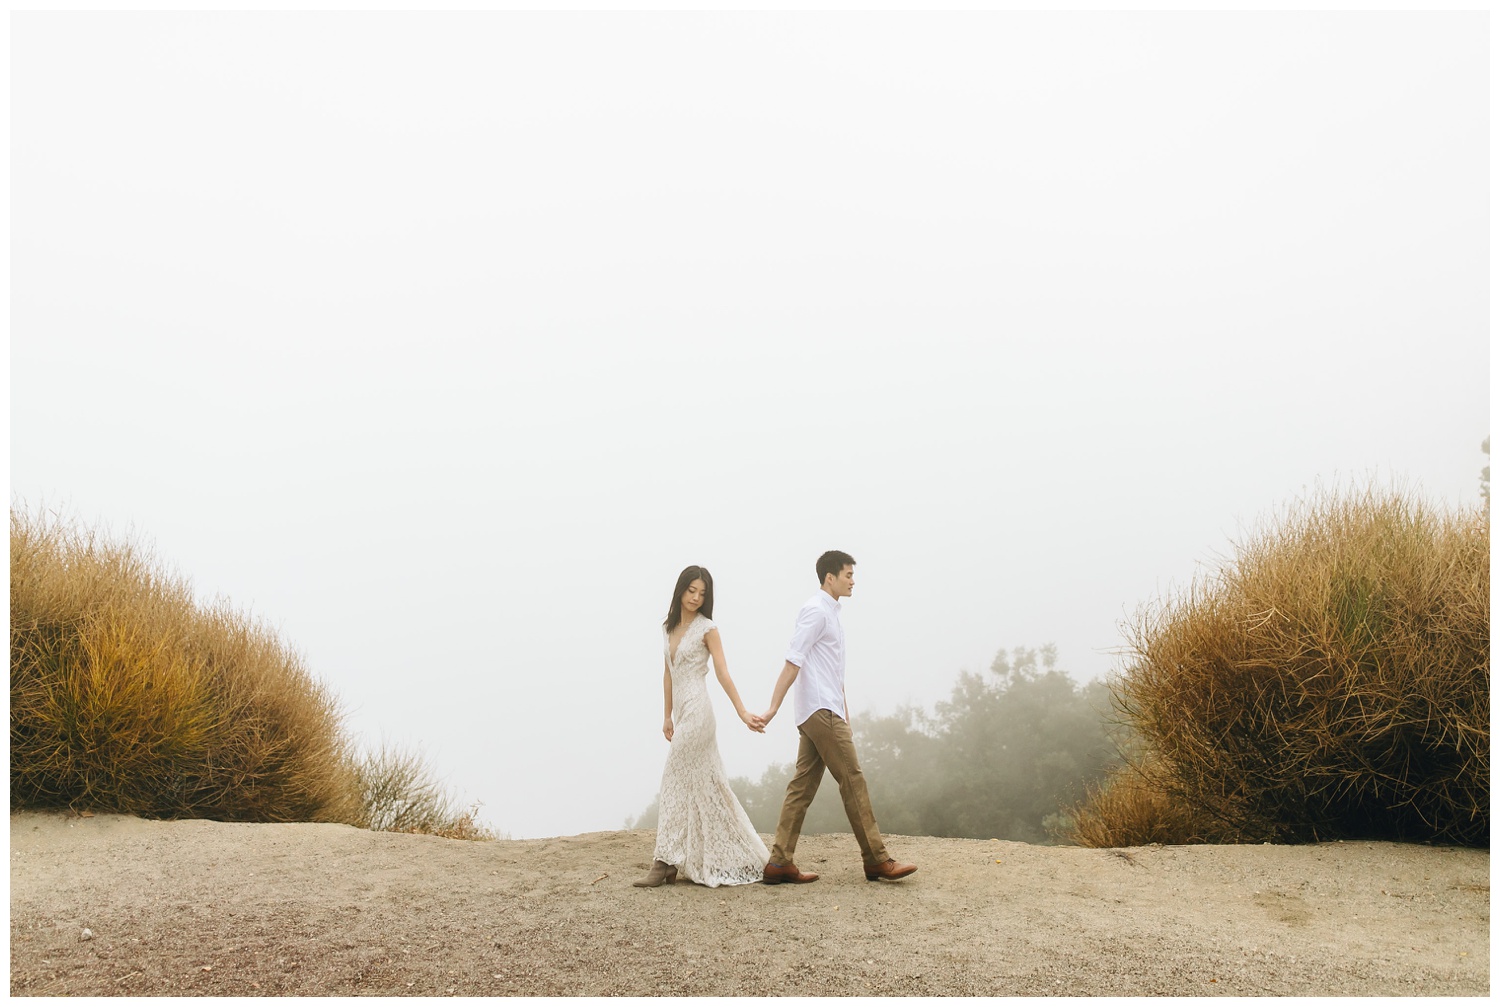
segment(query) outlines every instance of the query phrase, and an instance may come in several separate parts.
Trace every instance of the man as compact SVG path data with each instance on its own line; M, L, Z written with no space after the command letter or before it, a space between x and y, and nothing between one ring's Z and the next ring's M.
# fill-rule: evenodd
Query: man
M852 595L854 558L840 551L828 551L815 564L821 588L801 608L783 669L774 689L770 708L762 719L767 725L775 716L789 688L796 683L795 712L801 737L795 774L788 787L770 859L762 872L765 884L815 882L818 874L799 872L792 859L805 815L816 793L826 767L837 781L848 818L861 850L867 880L896 880L915 872L916 865L901 864L889 857L876 824L850 732L844 683L845 659L839 600Z

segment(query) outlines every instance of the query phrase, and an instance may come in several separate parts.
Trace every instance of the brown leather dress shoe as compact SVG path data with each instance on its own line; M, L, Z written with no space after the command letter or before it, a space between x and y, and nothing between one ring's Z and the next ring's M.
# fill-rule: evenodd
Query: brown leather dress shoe
M815 873L803 873L793 864L782 865L772 862L768 862L763 871L763 883L768 884L790 883L801 884L809 883L817 880L819 876Z
M870 881L884 880L897 880L905 877L918 870L916 865L899 863L892 859L888 859L883 863L872 867L867 865L864 869L866 879Z

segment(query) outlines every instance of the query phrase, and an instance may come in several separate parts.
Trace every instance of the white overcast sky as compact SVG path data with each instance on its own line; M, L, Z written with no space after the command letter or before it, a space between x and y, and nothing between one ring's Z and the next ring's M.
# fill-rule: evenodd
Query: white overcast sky
M1484 14L101 14L12 16L12 502L138 537L209 599L221 595L272 624L342 698L359 736L418 746L490 823L518 837L614 829L654 799L662 765L660 622L682 566L709 566L731 671L751 706L763 710L820 551L840 547L858 559L856 595L845 606L853 712L944 699L960 669L983 670L999 648L1057 643L1061 664L1083 680L1112 670L1123 618L1215 562L1255 523L1319 484L1396 479L1441 507L1476 503L1488 411L1488 23ZM756 775L797 748L789 705L764 737L746 732L719 693L720 746L731 774Z

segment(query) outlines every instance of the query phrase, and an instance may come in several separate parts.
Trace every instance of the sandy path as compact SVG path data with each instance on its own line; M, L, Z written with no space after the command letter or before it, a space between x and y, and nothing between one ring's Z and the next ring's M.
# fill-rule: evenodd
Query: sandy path
M654 834L643 830L485 844L376 833L332 825L244 825L18 813L11 818L11 993L16 995L315 994L1097 995L1483 995L1488 993L1488 851L1366 842L1303 846L1151 847L1109 851L923 837L889 837L892 852L921 869L901 883L864 882L852 837L804 836L797 861L824 876L813 885L708 889L685 882L649 891L628 885L648 867Z

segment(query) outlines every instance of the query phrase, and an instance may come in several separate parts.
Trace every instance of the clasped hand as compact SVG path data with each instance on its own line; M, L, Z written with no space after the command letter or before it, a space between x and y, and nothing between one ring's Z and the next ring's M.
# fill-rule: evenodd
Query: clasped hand
M759 715L743 711L740 715L745 724L754 732L759 733L764 733L766 722L764 718Z

